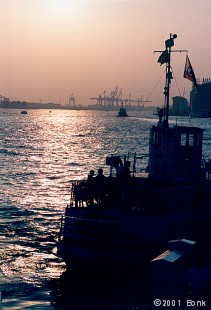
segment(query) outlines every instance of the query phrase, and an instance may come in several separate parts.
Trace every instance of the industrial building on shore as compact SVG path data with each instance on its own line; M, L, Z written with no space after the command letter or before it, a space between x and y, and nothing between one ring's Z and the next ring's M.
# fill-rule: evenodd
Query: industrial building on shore
M190 93L190 116L192 117L196 117L207 118L211 117L211 79L209 78L203 78L202 83L198 85L198 90L194 85Z
M170 110L170 115L173 116L188 116L190 112L190 107L186 98L179 96L174 96L176 97L172 97L172 100L173 104Z
M202 83L197 83L197 89L195 85L194 84L190 93L190 102L189 104L187 99L181 96L176 96L172 98L172 105L170 109L170 115L175 116L189 116L199 118L210 118L211 116L211 79L205 78L203 78Z

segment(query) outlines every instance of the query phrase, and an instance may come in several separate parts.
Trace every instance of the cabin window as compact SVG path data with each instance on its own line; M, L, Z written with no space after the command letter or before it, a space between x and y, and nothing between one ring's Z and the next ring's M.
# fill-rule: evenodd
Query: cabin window
M157 132L154 132L153 135L153 139L152 140L153 144L157 144Z
M201 137L200 134L196 134L195 136L195 140L196 146L200 146Z
M181 146L186 146L186 142L187 138L186 134L181 134L181 138L180 143Z
M189 146L193 146L194 144L194 134L190 134L189 137Z

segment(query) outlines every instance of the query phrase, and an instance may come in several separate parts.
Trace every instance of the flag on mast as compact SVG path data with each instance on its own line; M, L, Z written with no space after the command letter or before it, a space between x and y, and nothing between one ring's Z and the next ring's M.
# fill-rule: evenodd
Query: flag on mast
M160 63L160 66L165 63L167 63L169 58L168 51L166 50L164 50L159 57L157 62Z
M185 66L184 73L183 77L190 80L196 87L198 90L198 85L196 79L192 66L189 59L188 54L186 57L186 61Z

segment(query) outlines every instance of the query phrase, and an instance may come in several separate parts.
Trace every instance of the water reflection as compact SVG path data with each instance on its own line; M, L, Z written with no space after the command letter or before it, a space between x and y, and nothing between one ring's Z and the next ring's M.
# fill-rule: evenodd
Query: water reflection
M143 115L138 118L132 116L126 119L117 118L115 111L59 111L31 110L23 117L18 110L0 109L0 166L1 170L0 187L0 255L1 259L0 270L0 289L2 293L4 309L16 310L21 309L57 309L61 303L72 310L83 308L87 310L90 303L95 302L102 305L101 309L111 310L112 304L119 305L124 309L123 302L130 305L130 298L140 298L140 285L131 290L133 294L137 289L138 293L129 295L132 279L129 283L124 269L114 282L113 274L102 276L101 270L98 277L95 273L89 273L87 277L81 271L77 274L67 272L60 278L65 266L63 261L52 255L51 251L55 244L54 237L59 231L60 221L69 198L71 182L86 177L89 171L93 169L97 171L100 165L106 173L105 157L110 154L118 147L117 152L122 153L128 152L147 153L149 128L158 121L150 112L150 120L147 115ZM210 143L211 129L209 120L203 119L202 125L199 120L192 120L194 126L201 125L206 129L204 145L205 157L208 158L210 151ZM50 284L54 283L53 288L48 288L48 281L53 278ZM50 296L49 291L53 291L55 296ZM50 299L56 302L50 306ZM55 297L56 293L60 293L60 297ZM139 274L139 282L143 275ZM103 304L111 304L107 308ZM188 122L186 117L183 122ZM105 266L101 269L105 271Z
M31 288L21 285L19 285L19 290L17 287L17 293L15 298L13 297L10 298L10 294L7 294L7 298L3 300L2 305L2 309L7 310L41 310L46 309L51 310L55 310L55 309L52 304L51 306L49 300L50 291L43 292L43 290L41 289L34 289L33 285ZM23 294L20 294L20 290L22 290ZM15 290L14 286L11 289Z

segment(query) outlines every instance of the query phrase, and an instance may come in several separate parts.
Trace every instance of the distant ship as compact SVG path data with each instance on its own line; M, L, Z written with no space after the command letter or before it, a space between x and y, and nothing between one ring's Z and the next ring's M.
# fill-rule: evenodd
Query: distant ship
M128 117L128 115L126 109L123 105L123 101L122 103L117 116L120 117Z

